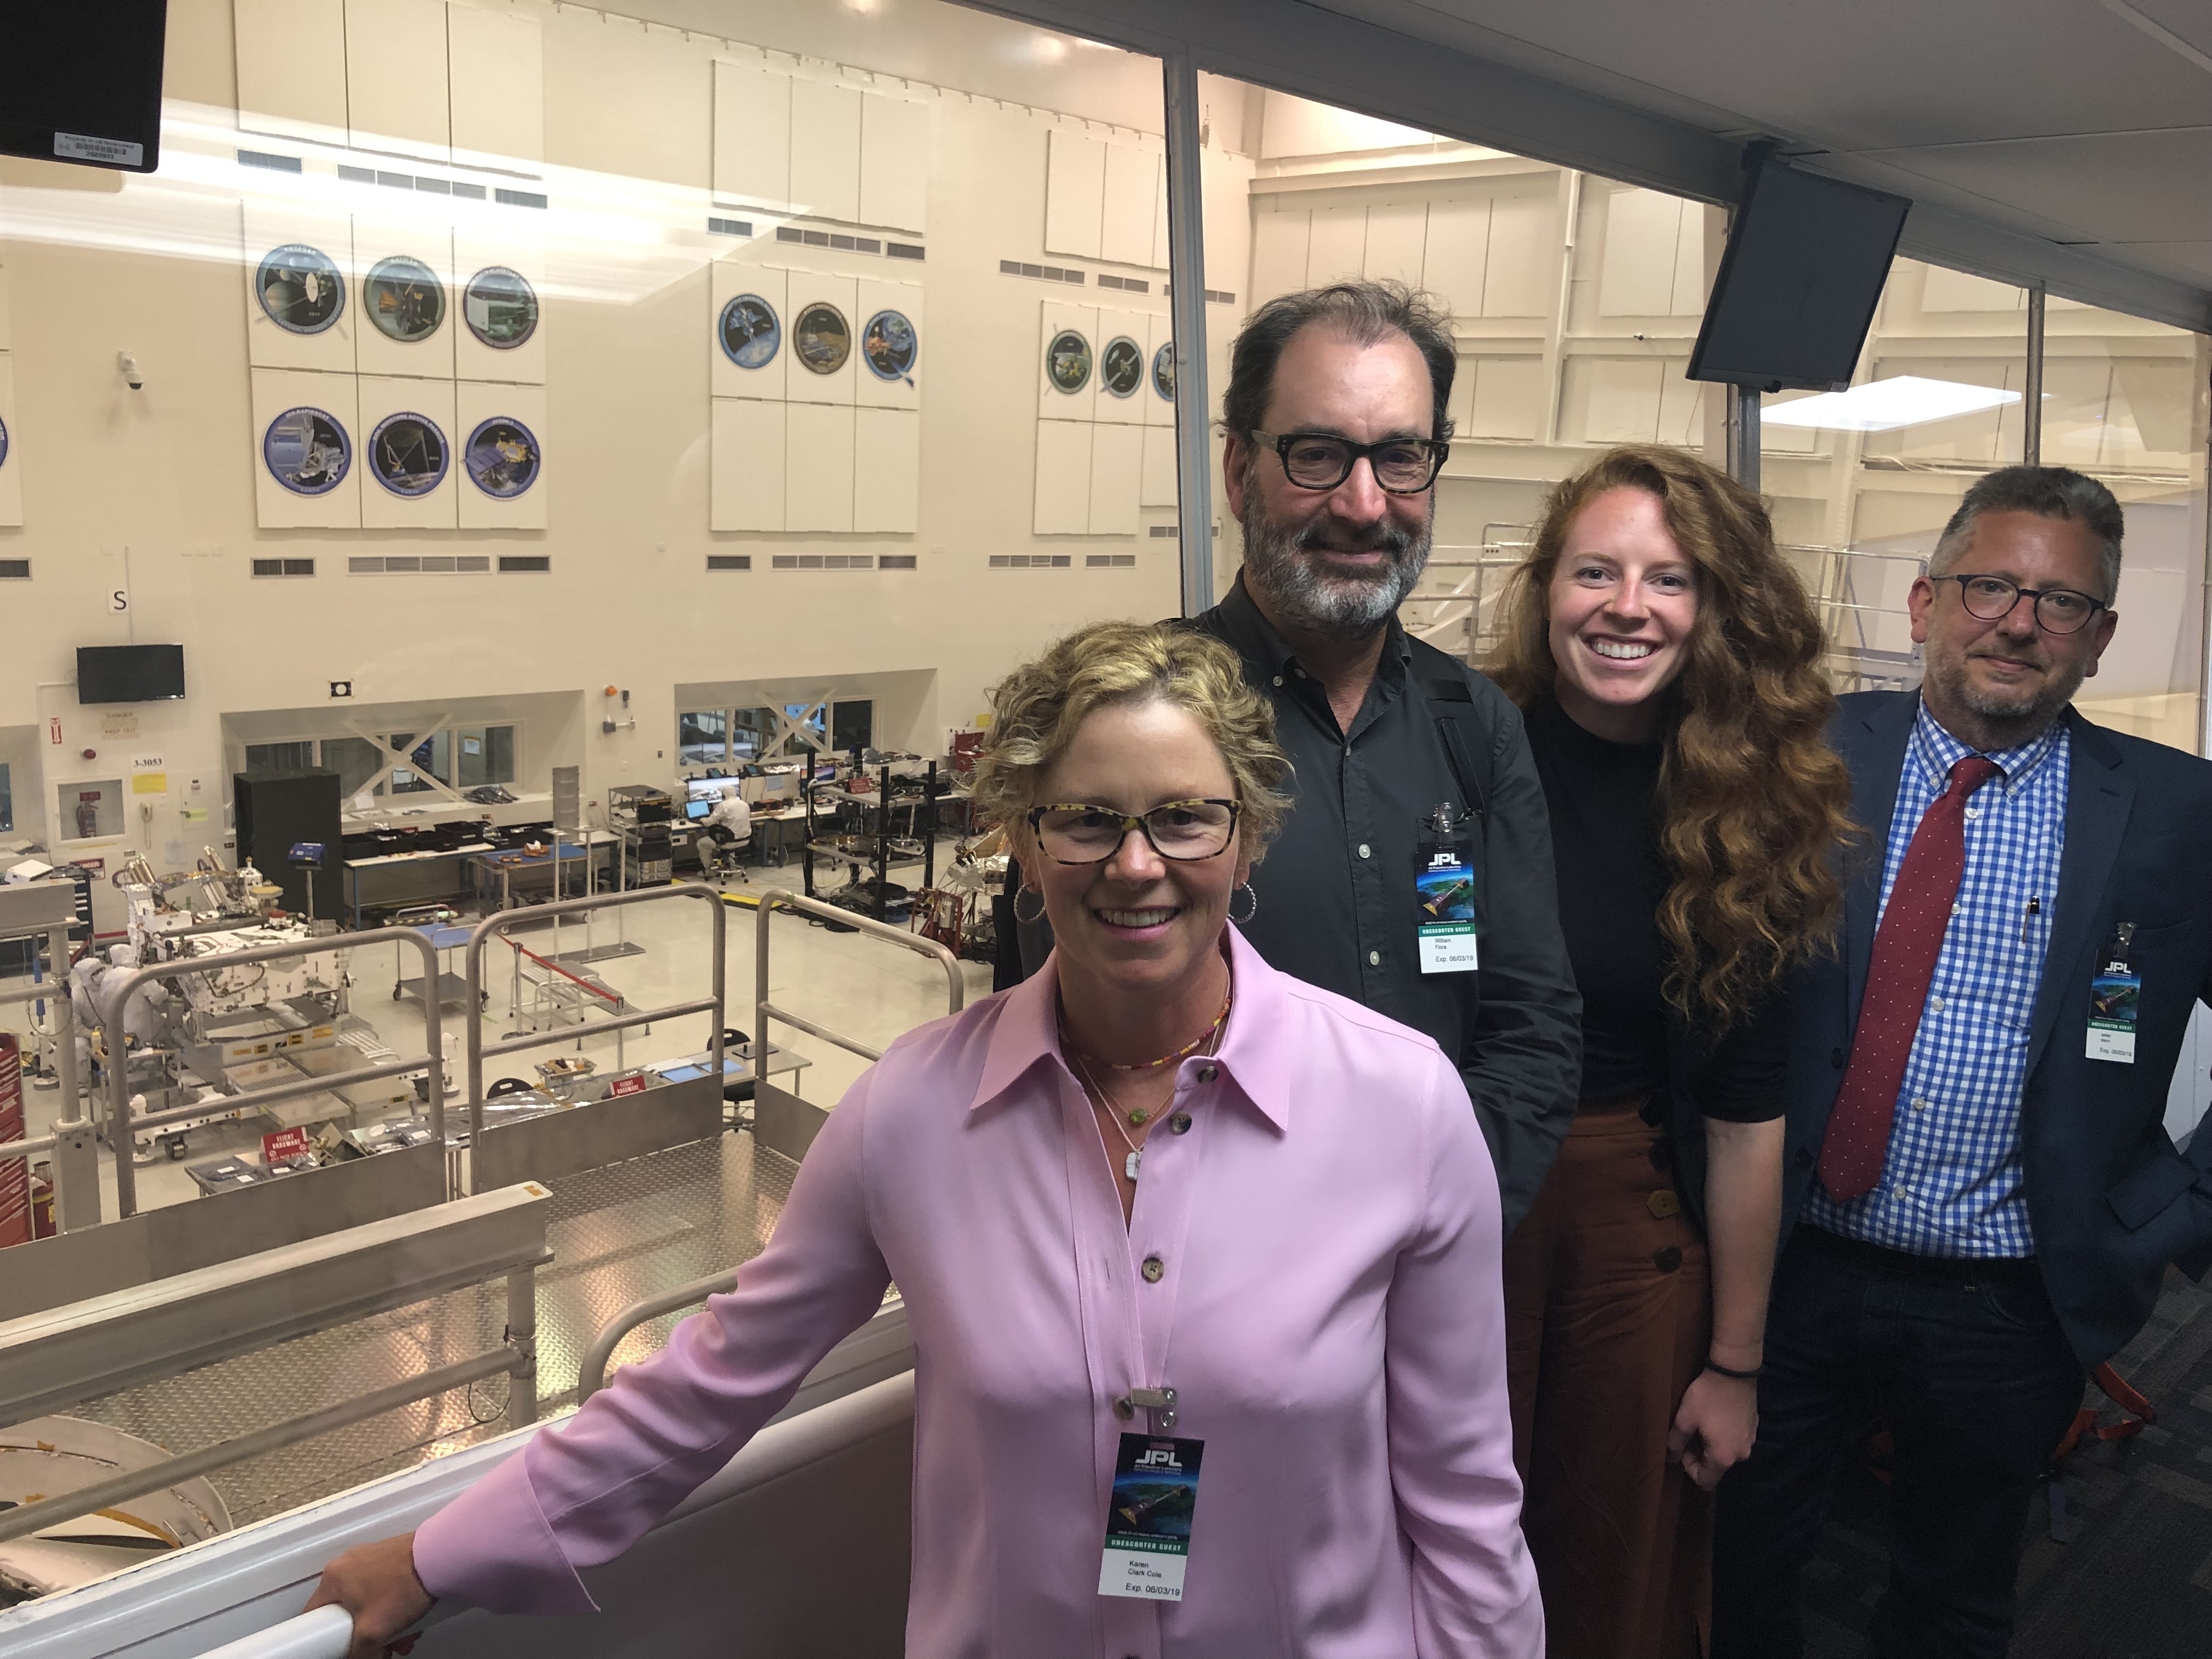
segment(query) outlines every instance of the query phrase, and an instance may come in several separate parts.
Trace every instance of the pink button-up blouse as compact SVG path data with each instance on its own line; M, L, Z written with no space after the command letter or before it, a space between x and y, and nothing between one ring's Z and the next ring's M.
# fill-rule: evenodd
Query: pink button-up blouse
M1054 969L901 1038L836 1109L806 1157L769 1247L668 1342L421 1527L413 1559L428 1589L496 1610L543 1613L594 1608L574 1570L612 1559L741 1447L895 1279L905 1298L917 1357L912 1585L907 1650L919 1659L1534 1659L1543 1649L1543 1614L1521 1531L1506 1391L1497 1182L1461 1079L1428 1037L1268 968L1231 928L1235 1004L1217 1056L1181 1062L1174 1105L1149 1136L1133 1218L1125 1225L1093 1114L1056 1043ZM1097 1593L1112 1473L1123 1422L1113 1405L1135 1386L1178 1390L1176 1434L1205 1442L1183 1600L1169 1605Z

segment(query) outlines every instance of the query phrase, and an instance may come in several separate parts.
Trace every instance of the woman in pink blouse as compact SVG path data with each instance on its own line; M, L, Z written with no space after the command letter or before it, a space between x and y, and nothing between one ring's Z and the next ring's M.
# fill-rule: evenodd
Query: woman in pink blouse
M593 1610L577 1571L613 1559L738 1450L896 1281L917 1349L913 1566L907 1650L919 1659L1533 1659L1543 1650L1543 1617L1521 1534L1506 1394L1497 1183L1459 1075L1426 1036L1267 968L1229 924L1252 896L1243 881L1285 807L1270 711L1217 641L1178 629L1103 623L1073 634L1000 685L975 796L1012 833L1026 879L1021 901L1050 917L1057 948L1024 984L902 1036L843 1099L807 1155L770 1246L655 1357L635 1366L409 1536L361 1547L331 1565L314 1599L352 1610L361 1659L447 1595L494 1610L543 1613Z

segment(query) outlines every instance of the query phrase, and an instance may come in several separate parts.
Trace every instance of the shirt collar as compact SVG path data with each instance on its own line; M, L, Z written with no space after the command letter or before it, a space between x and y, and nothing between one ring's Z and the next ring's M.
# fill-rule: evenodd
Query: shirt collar
M2000 751L1978 751L1954 736L1937 720L1923 699L1918 705L1910 744L1916 757L1941 789L1953 765L1968 755L1983 753L2002 769L2007 793L2019 787L2064 741L2066 729L2063 719L2053 720L2043 732L2022 744Z
M1234 1000L1218 1051L1210 1058L1194 1055L1180 1063L1185 1073L1208 1063L1217 1065L1239 1093L1279 1131L1288 1130L1290 1060L1281 1040L1290 1005L1282 975L1267 965L1233 926L1227 929ZM977 1087L968 1109L971 1113L1010 1095L1042 1063L1076 1082L1059 1045L1057 1026L1057 950L1033 976L1003 994Z
M1240 568L1231 591L1219 605L1223 637L1249 661L1261 665L1268 676L1279 676L1297 665L1295 653L1267 619L1248 592L1243 571ZM1394 665L1401 669L1412 660L1412 644L1395 611L1386 622L1387 636L1379 669L1387 675Z

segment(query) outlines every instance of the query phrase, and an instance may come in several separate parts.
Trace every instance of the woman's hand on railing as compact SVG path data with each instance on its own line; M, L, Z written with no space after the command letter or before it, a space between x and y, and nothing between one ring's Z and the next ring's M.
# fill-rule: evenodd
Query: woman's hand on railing
M428 1612L434 1600L420 1582L412 1563L412 1532L361 1546L347 1552L326 1566L306 1611L328 1605L341 1606L353 1619L355 1627L348 1659L382 1659L386 1645Z

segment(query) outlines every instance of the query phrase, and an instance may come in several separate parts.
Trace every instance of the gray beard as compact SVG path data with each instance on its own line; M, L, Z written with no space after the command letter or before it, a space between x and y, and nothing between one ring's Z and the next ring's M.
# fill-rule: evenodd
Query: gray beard
M1255 495L1247 495L1248 509L1243 520L1245 575L1272 612L1297 629L1322 637L1361 639L1383 625L1415 587L1431 556L1432 524L1413 536L1385 524L1372 527L1355 551L1382 550L1389 556L1389 563L1371 575L1327 576L1310 554L1327 530L1326 520L1318 520L1297 532L1285 532L1267 517Z
M1987 735L2008 739L2001 746L2010 747L2033 738L2051 724L2079 689L2087 675L2080 672L2046 681L2039 694L1990 692L1978 687L1971 681L1963 660L1928 663L1923 678L1932 684L1939 698L1969 713L1985 725Z

